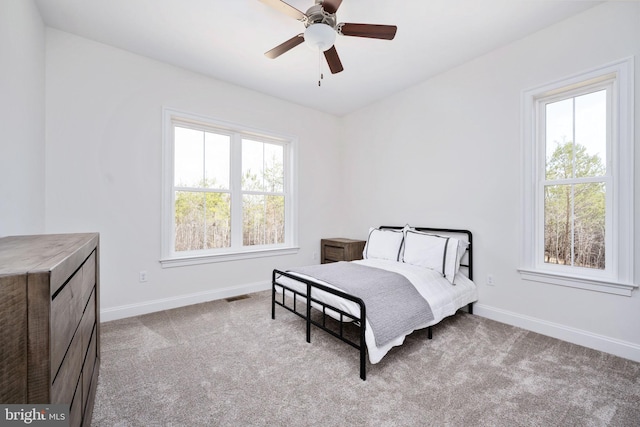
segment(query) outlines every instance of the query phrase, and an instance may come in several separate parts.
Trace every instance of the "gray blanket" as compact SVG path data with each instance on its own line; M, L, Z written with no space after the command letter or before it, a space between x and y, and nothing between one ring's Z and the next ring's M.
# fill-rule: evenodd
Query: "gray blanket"
M299 273L326 282L347 293L360 298L365 302L367 318L374 334L377 347L383 346L399 336L406 334L420 326L432 321L434 317L428 302L423 298L407 278L400 274L393 272L349 262L339 262L334 263L293 268L290 272Z

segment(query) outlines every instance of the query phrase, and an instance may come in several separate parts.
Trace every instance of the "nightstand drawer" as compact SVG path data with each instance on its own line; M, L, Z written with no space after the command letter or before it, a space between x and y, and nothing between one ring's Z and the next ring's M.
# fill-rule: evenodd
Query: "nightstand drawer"
M325 245L324 248L324 260L328 262L334 262L344 260L345 256L345 247L340 247Z

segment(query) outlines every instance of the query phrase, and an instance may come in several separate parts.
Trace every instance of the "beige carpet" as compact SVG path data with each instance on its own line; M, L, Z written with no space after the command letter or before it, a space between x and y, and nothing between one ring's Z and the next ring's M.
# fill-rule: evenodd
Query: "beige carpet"
M358 351L314 328L311 345L305 342L303 320L277 306L275 320L270 319L270 292L261 292L235 302L217 301L102 324L102 361L92 425L99 426L360 426L640 426L640 364L465 313L450 317L434 327L434 339L428 342L425 330L412 334L402 347L394 349L377 365L368 364L367 381L359 380Z

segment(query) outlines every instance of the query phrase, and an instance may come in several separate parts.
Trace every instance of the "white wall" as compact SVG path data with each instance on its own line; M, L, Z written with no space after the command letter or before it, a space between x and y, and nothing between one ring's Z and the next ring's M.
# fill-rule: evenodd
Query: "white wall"
M520 104L522 91L620 58L636 55L636 133L640 133L640 3L615 2L602 5L434 78L340 120L324 114L65 33L47 29L46 70L47 151L46 160L46 232L99 231L101 235L102 320L253 290L264 285L273 267L311 263L320 238L330 236L365 237L367 226L379 224L412 224L470 228L474 232L476 279L481 289L477 313L640 361L640 298L637 290L631 298L522 281L518 273L520 182ZM299 136L300 250L298 255L167 269L160 269L161 109L164 105ZM148 270L149 283L137 282L139 270ZM640 206L640 174L636 173L636 206ZM484 279L489 272L495 276L495 287L485 286ZM636 273L639 265L640 247L636 245ZM640 155L636 136L636 165ZM636 236L640 236L640 224L636 223Z
M518 275L520 238L520 112L522 91L635 54L636 165L640 163L640 2L609 2L447 72L345 118L345 180L348 184L345 211L350 213L346 230L358 230L360 238L366 236L365 226L384 224L405 224L468 228L474 232L475 279L481 290L476 312L485 316L632 358L640 360L640 291L635 291L631 298L524 281ZM636 166L635 183L636 220L640 217L640 174ZM640 272L640 248L636 243L635 256L636 283ZM495 286L484 285L487 274L494 274ZM640 221L635 221L635 235L640 237Z
M40 233L44 231L45 216L44 205L45 182L44 178L45 154L45 133L44 129L45 111L44 90L45 72L44 68L45 44L44 27L37 8L31 0L1 0L0 6L0 236L22 234Z
M46 232L96 231L101 233L101 306L104 320L266 288L272 268L315 263L313 253L318 251L321 237L340 235L340 219L341 157L339 153L339 123L337 118L124 51L53 29L47 29L46 82L47 173ZM298 137L300 252L294 255L162 269L160 265L162 106L170 107ZM148 272L149 282L138 283L138 273L141 269Z

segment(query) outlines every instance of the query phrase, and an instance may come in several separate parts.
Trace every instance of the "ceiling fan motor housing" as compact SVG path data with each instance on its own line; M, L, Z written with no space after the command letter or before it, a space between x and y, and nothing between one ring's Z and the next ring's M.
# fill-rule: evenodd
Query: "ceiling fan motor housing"
M320 4L316 4L308 9L306 13L306 18L304 22L305 27L309 27L311 25L320 23L325 24L329 26L334 29L336 28L336 17L335 13L330 14L326 12Z

